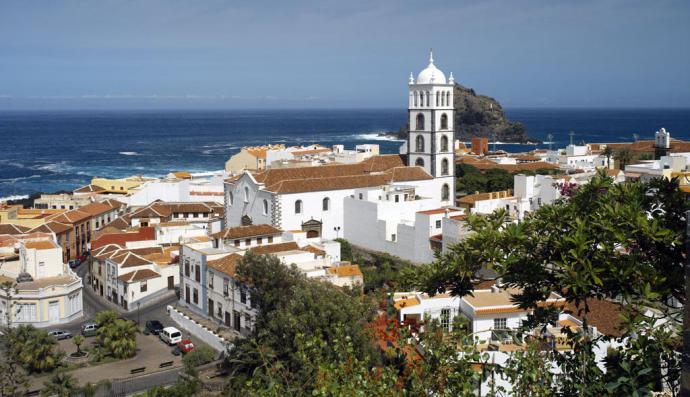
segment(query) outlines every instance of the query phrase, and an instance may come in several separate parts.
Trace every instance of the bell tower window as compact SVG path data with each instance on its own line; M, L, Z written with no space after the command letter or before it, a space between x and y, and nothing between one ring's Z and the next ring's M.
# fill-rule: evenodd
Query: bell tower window
M419 130L424 130L425 128L425 122L424 115L420 113L416 116L416 129Z
M424 138L422 135L418 135L416 138L416 151L419 152L424 152Z

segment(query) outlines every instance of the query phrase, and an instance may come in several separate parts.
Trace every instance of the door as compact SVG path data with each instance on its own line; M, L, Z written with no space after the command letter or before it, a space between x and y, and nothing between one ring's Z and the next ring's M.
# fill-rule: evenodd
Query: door
M37 275L39 279L45 277L45 262L42 262L42 261L38 263Z
M104 292L103 290L103 286L101 283L99 287L100 289L100 294L102 297Z
M169 276L167 279L167 286L168 290L170 290L174 289L174 276Z
M60 318L59 307L59 302L57 301L53 301L49 302L49 320L51 323L55 323L59 322Z
M226 311L224 320L225 324L227 327L231 327L231 318L230 313Z
M239 312L235 311L234 312L234 322L233 320L234 325L234 329L239 332L240 330L240 319L241 317Z
M208 315L211 317L215 316L214 315L214 302L213 300L209 298L208 301Z
M190 290L188 286L185 286L185 300L187 304L190 304Z

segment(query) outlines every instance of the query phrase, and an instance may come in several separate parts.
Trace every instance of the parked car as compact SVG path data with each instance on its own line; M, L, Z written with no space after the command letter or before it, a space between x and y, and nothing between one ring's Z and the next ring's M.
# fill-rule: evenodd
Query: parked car
M145 327L148 332L154 335L159 335L160 333L164 328L163 324L160 321L156 320L150 320L146 322Z
M159 334L159 338L163 341L172 346L182 341L182 336L181 331L174 327L166 327L161 330Z
M52 336L58 340L60 340L72 338L72 334L70 332L63 330L52 330L48 331L48 334Z
M81 263L82 262L78 259L72 259L68 261L68 263L70 268L73 269L77 268Z
M97 332L98 326L98 324L92 323L87 323L82 326L81 334L86 337L88 337L95 336Z
M172 354L175 355L186 354L192 351L195 347L192 341L187 339L186 339L177 343L176 347L173 349Z
M76 259L78 259L80 263L86 262L86 261L88 257L88 253L84 253L84 254L77 256Z

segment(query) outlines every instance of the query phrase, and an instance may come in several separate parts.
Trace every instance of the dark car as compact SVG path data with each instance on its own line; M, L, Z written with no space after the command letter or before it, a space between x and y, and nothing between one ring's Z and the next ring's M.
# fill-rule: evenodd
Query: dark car
M162 323L160 321L156 320L150 320L146 322L146 330L152 334L157 335L162 331L164 327Z
M78 259L71 259L73 260L69 260L68 263L70 268L73 269L77 268L81 263L82 262Z

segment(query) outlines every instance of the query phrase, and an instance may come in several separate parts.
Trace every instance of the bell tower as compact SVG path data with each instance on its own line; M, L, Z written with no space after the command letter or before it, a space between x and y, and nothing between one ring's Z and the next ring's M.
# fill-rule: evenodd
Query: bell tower
M454 127L454 109L453 98L454 78L451 72L447 82L445 74L435 66L432 52L430 50L428 66L418 74L416 81L411 72L408 83L409 93L408 115L409 129L407 145L407 160L409 166L419 166L423 168L438 181L438 197L443 205L454 205L455 188Z

